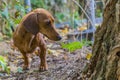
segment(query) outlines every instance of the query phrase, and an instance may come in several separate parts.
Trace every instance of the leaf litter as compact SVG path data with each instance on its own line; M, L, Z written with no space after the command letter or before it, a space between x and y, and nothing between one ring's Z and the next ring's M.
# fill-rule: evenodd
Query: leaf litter
M81 80L80 77L82 71L86 63L88 63L89 60L92 55L91 54L91 47L86 47L86 46L81 49L78 49L73 52L66 51L65 49L62 49L60 44L58 43L50 43L46 46L48 46L47 55L47 59L49 70L44 72L39 72L38 67L39 69L40 62L39 58L36 54L32 54L33 56L31 58L31 66L30 70L26 71L24 71L22 70L23 62L23 58L21 53L16 49L13 48L15 47L11 47L11 42L10 42L2 41L4 42L0 42L0 45L2 45L2 48L0 50L0 55L8 56L7 57L7 62L8 66L10 69L10 73L2 73L1 71L0 79L3 80Z

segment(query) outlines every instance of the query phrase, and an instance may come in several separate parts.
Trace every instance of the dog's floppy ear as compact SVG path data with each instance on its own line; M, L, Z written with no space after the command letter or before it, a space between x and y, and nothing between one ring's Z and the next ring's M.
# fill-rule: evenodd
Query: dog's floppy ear
M24 21L23 20L23 24L27 31L30 32L35 35L39 32L39 27L37 19L38 21L37 16L37 14L35 13L28 15Z

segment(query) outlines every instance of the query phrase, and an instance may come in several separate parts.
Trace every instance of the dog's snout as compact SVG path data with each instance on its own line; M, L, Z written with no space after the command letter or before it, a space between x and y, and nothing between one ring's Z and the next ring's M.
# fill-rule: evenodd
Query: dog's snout
M59 35L58 37L57 35L57 39L60 40L63 38Z

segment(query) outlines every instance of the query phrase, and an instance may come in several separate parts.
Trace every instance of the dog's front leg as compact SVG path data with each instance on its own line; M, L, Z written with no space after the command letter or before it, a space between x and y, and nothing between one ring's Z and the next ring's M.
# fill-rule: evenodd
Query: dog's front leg
M46 45L44 40L43 39L40 45L39 43L39 48L40 48L39 52L39 56L41 61L39 70L42 71L48 70L48 67L46 59Z
M24 59L24 63L23 70L29 70L30 67L28 55L26 53L22 52L23 57Z

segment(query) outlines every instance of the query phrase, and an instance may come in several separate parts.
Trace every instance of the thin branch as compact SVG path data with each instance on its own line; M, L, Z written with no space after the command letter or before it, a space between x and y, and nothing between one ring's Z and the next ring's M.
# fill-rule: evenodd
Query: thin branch
M81 8L81 9L88 19L93 27L94 27L94 25L92 21L86 12L82 7L81 5L76 2L78 1L72 0L77 6Z
M105 4L104 0L101 0L103 4L104 9L105 8Z

